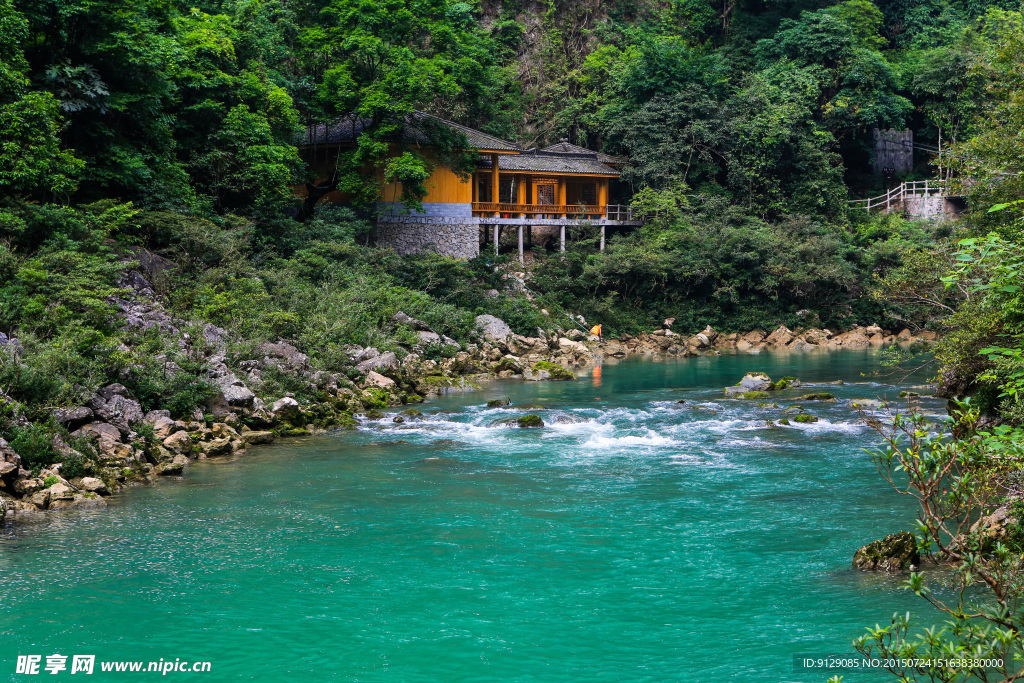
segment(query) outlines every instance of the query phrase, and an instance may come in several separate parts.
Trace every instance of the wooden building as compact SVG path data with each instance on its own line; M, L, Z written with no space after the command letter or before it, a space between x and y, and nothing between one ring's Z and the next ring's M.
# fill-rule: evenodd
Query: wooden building
M583 223L600 226L602 250L606 225L636 225L627 206L609 204L609 183L619 177L624 160L573 145L564 140L550 147L525 149L516 144L458 124L417 112L410 116L394 144L396 155L402 146L414 145L430 156L429 126L443 125L466 136L469 146L479 154L477 168L467 180L440 163L435 163L432 176L426 181L427 193L418 212L410 212L400 203L401 187L397 184L383 185L377 212L377 239L404 254L428 249L459 257L475 257L483 245L492 244L496 250L503 227L517 227L519 251L522 256L525 233L528 244L535 226L559 226L560 249L565 250L566 227ZM307 163L322 174L319 183L296 189L304 196L324 186L341 150L354 144L366 123L355 116L309 127L300 146ZM334 189L310 198L322 202L345 202L349 198Z

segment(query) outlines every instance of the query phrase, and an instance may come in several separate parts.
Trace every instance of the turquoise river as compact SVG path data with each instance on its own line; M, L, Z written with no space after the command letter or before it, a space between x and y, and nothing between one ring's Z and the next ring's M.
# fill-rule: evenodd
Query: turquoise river
M879 379L877 351L801 355L738 355L662 361L628 360L585 371L575 383L493 382L476 391L424 403L424 419L397 425L388 419L361 423L359 430L281 441L237 457L197 462L184 478L122 492L104 509L48 515L0 526L0 680L380 681L826 681L828 673L794 668L794 655L852 654L851 639L900 610L926 611L898 578L861 573L849 565L857 546L911 525L915 509L880 479L867 452L879 438L860 423L849 399L890 397L925 378ZM803 404L820 422L771 430L764 423L782 411L722 397L722 389L753 369L799 377L812 386L774 398L784 409L805 391L833 391L837 402ZM102 673L99 661L157 661L210 661L208 673ZM68 655L68 670L33 676L15 674L18 655ZM489 426L503 416L524 414L515 405L542 404L543 430ZM71 655L96 655L94 675L70 674ZM846 673L844 683L890 680L878 673ZM514 409L487 409L487 399L510 397ZM926 398L922 409L939 414L942 402Z

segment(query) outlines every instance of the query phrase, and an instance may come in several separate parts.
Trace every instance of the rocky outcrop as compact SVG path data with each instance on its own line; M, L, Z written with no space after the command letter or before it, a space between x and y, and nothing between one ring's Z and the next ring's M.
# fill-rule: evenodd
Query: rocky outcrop
M505 322L494 316L490 315L478 315L475 320L477 329L481 337L486 341L494 343L503 343L512 337L513 333L511 329Z
M877 571L894 572L913 571L920 565L921 559L915 536L909 532L901 532L888 535L882 539L874 541L857 550L853 559L853 566L858 569L869 571Z

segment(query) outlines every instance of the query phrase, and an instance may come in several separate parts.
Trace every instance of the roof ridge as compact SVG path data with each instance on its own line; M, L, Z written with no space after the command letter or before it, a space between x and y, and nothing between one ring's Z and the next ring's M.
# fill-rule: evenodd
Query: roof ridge
M484 132L456 122L445 119L441 117L418 110L414 110L414 114L434 119L444 124L458 128L495 141L500 143L504 146L512 147L514 149L519 150L523 149L519 143L502 139Z

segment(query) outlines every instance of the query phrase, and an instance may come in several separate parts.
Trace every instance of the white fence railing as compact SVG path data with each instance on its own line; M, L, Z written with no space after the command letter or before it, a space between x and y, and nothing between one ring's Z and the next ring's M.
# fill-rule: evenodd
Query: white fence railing
M905 182L890 190L886 194L871 198L859 200L850 200L849 204L851 208L870 210L881 208L889 209L900 204L906 197L947 196L946 190L947 182L940 180L925 180L923 181L913 181Z
M633 218L633 209L628 205L616 205L608 204L606 212L606 217L608 220L627 221L637 220Z

